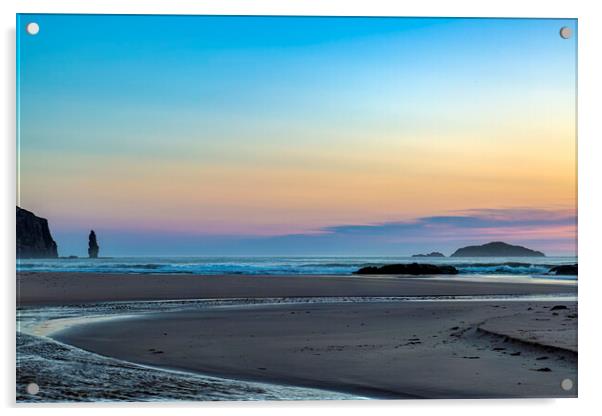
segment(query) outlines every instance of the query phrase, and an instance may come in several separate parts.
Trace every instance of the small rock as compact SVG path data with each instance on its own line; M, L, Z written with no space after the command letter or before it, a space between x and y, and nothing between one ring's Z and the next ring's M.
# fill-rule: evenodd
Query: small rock
M440 265L412 263L410 264L391 264L380 266L381 267L372 266L362 267L353 274L388 274L411 275L422 275L445 274L458 274L458 271L455 267L447 265Z
M576 264L572 265L561 265L553 267L548 271L548 274L561 275L578 275L578 266L579 265Z

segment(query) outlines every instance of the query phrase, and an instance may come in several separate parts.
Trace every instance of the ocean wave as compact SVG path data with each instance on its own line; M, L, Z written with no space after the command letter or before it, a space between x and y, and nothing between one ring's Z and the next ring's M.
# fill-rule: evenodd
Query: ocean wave
M478 264L456 265L455 266L458 270L460 274L517 274L522 275L541 274L545 274L554 266L545 265L523 264L508 264L503 263L499 264Z
M316 275L320 274L349 275L363 267L416 262L457 267L460 275L488 274L499 275L546 275L552 267L565 264L576 264L577 258L546 258L529 260L508 258L498 259L469 259L439 258L435 259L395 258L388 257L378 258L353 257L339 258L305 257L299 258L161 258L116 258L94 259L80 258L72 259L32 260L18 260L17 271L67 272L127 273L148 274L189 274L210 275L231 274L254 275Z

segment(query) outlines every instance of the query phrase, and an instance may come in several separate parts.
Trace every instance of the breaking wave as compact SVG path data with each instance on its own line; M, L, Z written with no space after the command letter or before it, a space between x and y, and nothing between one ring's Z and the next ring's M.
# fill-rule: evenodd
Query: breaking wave
M17 271L66 272L129 273L148 274L191 274L208 275L231 274L258 275L315 275L319 274L340 275L348 275L365 266L380 266L386 264L416 262L455 266L461 275L489 274L494 275L546 275L553 266L577 263L576 257L551 257L527 259L521 258L426 258L421 259L406 257L255 257L246 258L240 257L187 257L163 258L159 257L145 258L131 257L133 258L102 258L98 259L76 258L67 258L36 260L18 260Z

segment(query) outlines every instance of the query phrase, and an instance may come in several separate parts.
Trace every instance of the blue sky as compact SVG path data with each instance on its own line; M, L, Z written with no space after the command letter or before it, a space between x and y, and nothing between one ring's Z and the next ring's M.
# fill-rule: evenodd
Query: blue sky
M262 252L281 251L304 253L320 242L323 251L384 252L412 251L410 239L426 248L439 249L445 237L425 226L435 220L494 210L549 215L549 224L500 223L498 236L535 243L556 253L574 253L575 226L570 236L552 221L576 206L575 133L576 38L562 40L557 31L567 25L577 32L576 19L539 19L354 18L171 16L22 15L18 16L19 167L19 204L49 219L62 254L83 254L82 242L90 228L97 229L108 253L117 254L216 254L252 252L261 240ZM368 246L364 236L349 235L348 230L374 225L398 234L400 242L381 239ZM22 30L30 20L40 24L40 34L31 37ZM480 236L458 232L455 244ZM541 232L544 227L557 232L553 235Z

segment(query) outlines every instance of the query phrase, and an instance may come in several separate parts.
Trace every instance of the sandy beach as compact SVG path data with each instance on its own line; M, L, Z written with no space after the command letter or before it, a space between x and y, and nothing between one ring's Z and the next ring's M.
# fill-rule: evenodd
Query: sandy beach
M577 390L577 319L576 302L564 300L458 300L423 300L425 296L576 294L576 285L463 281L425 278L317 276L157 276L50 273L19 273L20 306L32 306L132 300L287 297L291 303L223 306L200 309L193 306L176 311L142 314L126 318L77 325L53 334L53 338L85 350L131 362L228 378L324 389L378 398L575 397ZM374 302L329 302L327 297L414 296L416 301ZM294 297L324 297L321 303L294 303ZM576 385L568 392L560 388L563 379L572 379Z
M382 276L361 276L241 275L182 275L172 274L164 275L81 273L17 272L17 296L19 305L56 305L92 302L216 298L310 297L349 296L465 296L530 295L577 294L577 285L560 281L556 284L537 284L535 280L523 279L516 283L502 282L500 278L482 279L477 283L463 279L445 278L441 279L412 277Z

